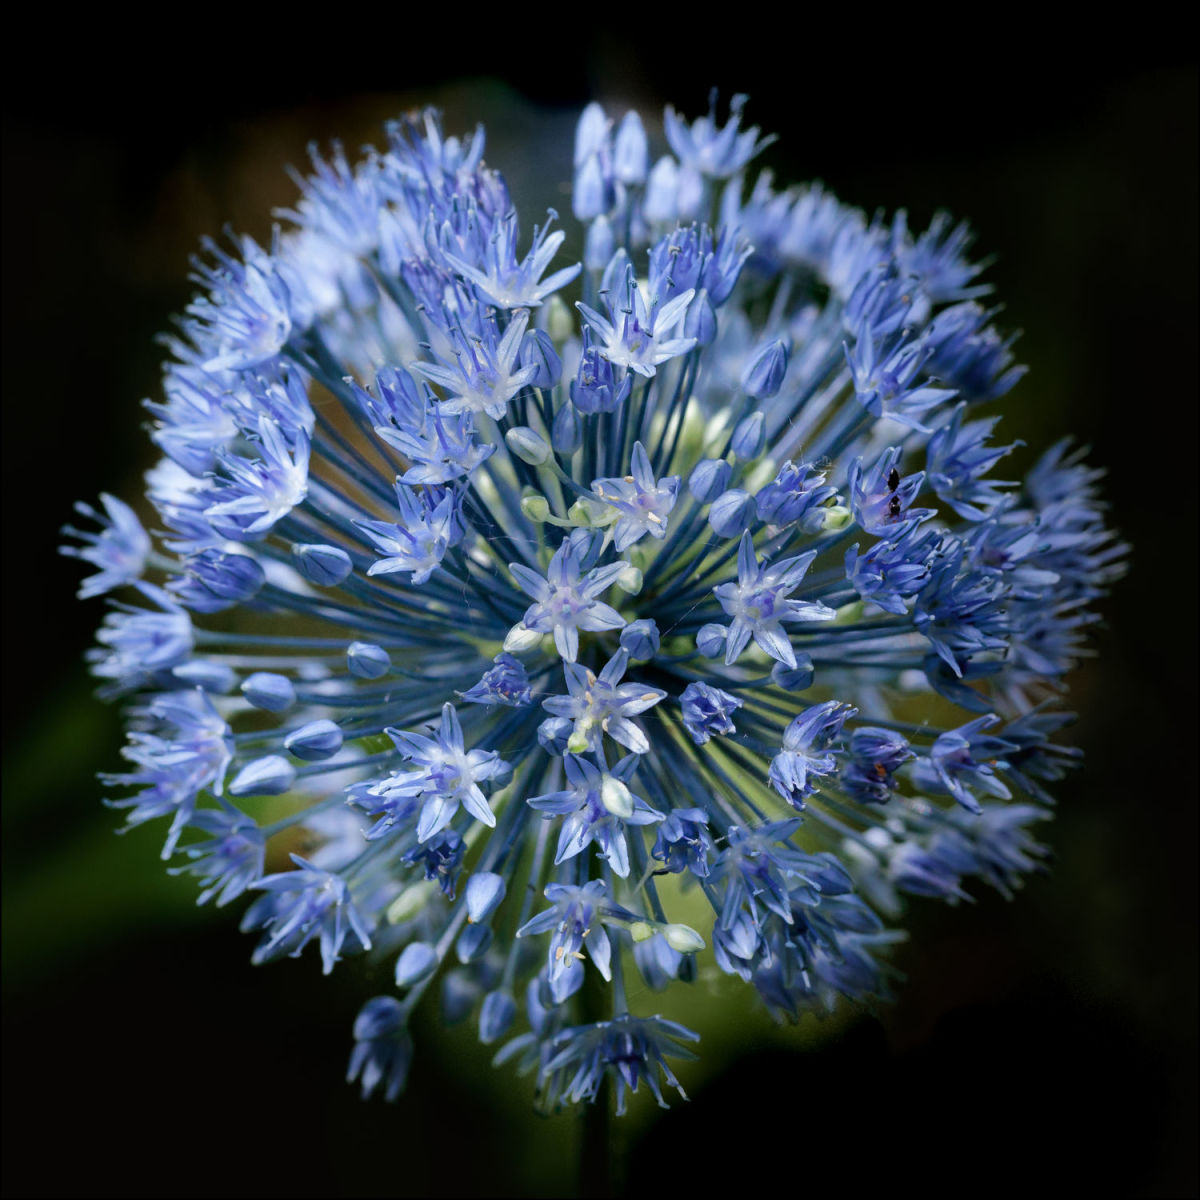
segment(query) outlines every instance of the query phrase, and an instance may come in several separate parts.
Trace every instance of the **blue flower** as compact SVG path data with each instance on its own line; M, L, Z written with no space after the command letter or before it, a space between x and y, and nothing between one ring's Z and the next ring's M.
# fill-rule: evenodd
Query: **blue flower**
M730 102L730 118L723 127L718 127L715 114L716 96L715 90L711 98L709 116L698 118L688 127L669 105L664 114L664 128L671 147L682 162L704 175L716 178L727 178L733 175L762 150L773 138L760 139L758 126L739 132L742 110L748 98L743 95L735 95Z
M265 841L256 821L222 799L218 809L207 809L191 814L188 827L212 834L210 839L183 846L180 851L189 861L185 865L169 868L171 874L187 873L197 876L206 889L197 897L197 904L203 904L215 896L218 907L224 906L241 895L262 876L265 851Z
M299 869L265 876L252 886L268 892L248 909L241 924L244 930L265 928L264 936L255 952L255 962L262 962L286 954L297 957L313 938L318 938L324 974L331 972L347 939L363 950L371 948L370 929L356 908L347 883L336 873L322 870L294 853L291 858Z
M877 535L898 534L910 523L923 520L934 515L934 510L910 508L921 491L925 473L902 476L897 468L901 451L894 447L885 452L869 471L864 469L861 459L856 459L849 468L849 496L851 512L858 524L865 532Z
M86 562L85 599L129 586L142 597L112 600L89 658L104 697L128 696L126 768L102 777L127 828L162 819L169 869L220 906L257 891L242 924L260 932L255 962L319 946L324 969L359 953L402 992L370 999L356 1020L349 1078L395 1099L413 1060L409 1020L431 991L446 1023L470 1021L500 1062L534 1076L545 1107L594 1099L606 1074L615 1077L618 1109L630 1089L680 1085L665 1062L695 1035L644 1008L646 990L626 991L631 966L652 991L721 971L747 983L778 1019L890 994L888 955L911 897L958 903L980 884L1011 894L1045 857L1033 833L1078 752L1057 743L1065 684L1129 549L1109 527L1098 470L1064 439L1010 480L995 475L1008 452L997 413L973 414L1017 383L1011 337L996 328L966 225L939 214L926 231L846 206L820 187L777 189L767 171L747 185L743 171L769 139L742 127L742 96L724 122L665 114L666 149L639 116L587 107L576 131L572 201L583 265L561 261L569 233L546 221L525 240L505 177L484 162L485 132L449 137L431 110L389 124L386 144L355 164L338 145L313 162L268 249L236 236L195 265L198 294L167 344L161 397L148 404L161 461L145 477L151 525L110 494L63 552ZM585 975L609 996L598 1022Z
M800 584L816 555L813 551L774 563L758 565L750 532L742 532L738 550L738 578L736 583L725 583L713 589L723 609L733 619L729 622L724 664L731 665L739 658L752 636L758 647L775 660L794 668L797 664L795 653L783 626L783 622L831 620L836 612L822 603L787 599Z
M567 746L578 754L586 749L599 753L605 734L618 744L638 754L648 753L652 745L642 728L630 719L652 707L666 697L666 691L634 682L621 683L629 661L628 653L620 648L597 674L574 663L564 662L564 671L569 694L552 696L543 701L543 707L556 717L571 720L574 726Z
M930 437L926 450L927 478L938 497L951 505L960 517L977 521L986 518L1004 498L1004 489L1014 486L1014 482L986 478L988 472L1020 443L997 447L986 444L999 419L962 423L967 405L961 403L955 409L948 422Z
M667 1055L677 1058L695 1058L694 1054L679 1043L699 1041L699 1035L679 1024L660 1017L639 1018L625 1015L596 1025L564 1029L549 1044L546 1061L541 1069L541 1082L552 1105L562 1095L571 1102L594 1101L606 1073L611 1073L616 1085L616 1112L623 1115L625 1109L625 1090L636 1092L641 1081L647 1084L660 1107L669 1107L664 1099L658 1075L686 1100L686 1094L665 1060Z
M590 327L583 330L583 349L580 357L576 379L571 383L570 396L573 406L582 414L616 411L632 392L633 378L628 372L619 377L611 360L603 353L603 348L593 345Z
M459 495L448 489L425 488L419 491L397 480L395 490L401 521L394 523L360 519L355 523L369 536L375 547L384 557L377 559L366 572L369 576L409 571L412 584L419 584L427 581L443 560L448 549L461 539L461 524L458 511Z
M187 308L188 318L183 327L192 344L188 355L207 372L248 369L273 361L286 344L292 331L291 295L277 264L248 238L241 243L242 261L232 258L210 242L205 245L217 261L213 267L197 261L195 280L208 285L208 295L197 297Z
M804 800L818 790L816 780L832 774L837 768L837 759L830 747L839 735L846 720L857 714L855 710L836 701L812 706L791 721L783 735L781 752L772 759L768 773L768 782L793 808L804 809Z
M611 979L612 946L603 922L629 923L635 919L635 915L608 901L608 889L601 880L593 880L581 887L558 884L547 885L544 896L553 906L526 923L515 934L517 938L552 932L548 951L547 981L556 1003L560 1003L582 986L582 962L588 956L604 979Z
M512 656L502 652L493 659L494 666L484 673L479 682L461 694L462 700L482 704L499 704L518 707L532 703L532 692L528 674L523 664Z
M278 424L264 416L259 419L257 432L262 452L261 457L251 460L220 449L216 454L225 474L217 479L213 492L214 502L205 509L205 517L220 521L214 527L226 536L239 540L253 540L250 535L263 534L305 498L307 491L309 440L303 430L298 432L294 446L289 446Z
M704 810L697 808L685 809L679 808L670 810L659 827L652 853L653 857L663 862L668 873L679 873L687 869L700 879L708 876L708 857L713 853L714 845L707 828L708 818Z
M424 802L417 828L418 841L424 842L448 825L461 803L475 819L492 828L496 824L495 818L479 785L499 775L507 766L496 752L478 749L466 750L461 726L454 706L448 703L443 706L439 725L433 737L390 729L386 731L404 758L419 767L421 775L421 792Z
M470 412L450 414L433 402L430 396L418 393L410 375L396 368L384 368L376 374L375 383L378 401L362 388L355 388L362 406L374 423L375 431L382 440L397 450L412 464L399 478L407 485L445 484L469 474L495 451L495 446L481 445L474 440L474 424Z
M542 813L564 816L555 857L556 865L582 852L590 843L595 842L615 873L623 879L629 875L630 863L624 825L646 825L662 820L663 816L630 791L628 784L636 768L637 755L626 756L610 770L602 770L577 755L568 754L563 758L569 788L529 798L528 804Z
M614 541L617 552L622 553L648 533L660 541L666 534L668 516L675 504L680 482L678 475L657 481L642 442L635 442L632 453L631 475L621 478L604 478L593 481L592 491L605 503L620 513L614 529Z
M998 757L1014 746L1005 739L985 734L984 730L999 723L1000 718L993 713L979 717L957 729L938 735L927 757L918 763L914 773L920 786L949 793L966 809L978 813L982 809L971 787L1003 799L1011 798L1011 792L997 773L996 768L1006 765Z
M108 494L101 494L106 516L102 516L90 506L81 502L76 504L76 511L101 525L100 533L83 532L65 526L63 532L84 542L84 547L64 546L60 552L90 563L99 568L96 574L85 578L78 591L81 600L97 596L140 579L152 544L136 515L125 503Z
M692 681L680 696L684 724L696 745L704 745L714 736L723 736L734 732L734 726L731 716L732 712L743 706L744 701L719 688L713 687L700 681Z
M504 417L509 404L536 373L536 365L518 366L517 359L528 320L528 310L520 309L514 313L501 337L494 321L483 321L479 336L468 339L461 331L455 330L451 339L453 363L444 358L437 362L422 361L413 364L411 368L446 390L447 396L438 406L442 414L483 413L495 418Z
M836 488L825 484L826 474L810 463L795 464L790 460L782 464L774 481L760 489L756 497L756 509L759 520L778 526L799 523L808 532L817 532L824 528L823 514L819 510L836 495Z
M566 663L575 663L578 653L580 630L591 631L618 629L626 624L615 609L599 600L628 566L627 562L620 561L590 570L583 576L583 552L580 539L572 537L564 539L550 561L544 578L520 563L510 563L509 568L520 586L535 602L528 607L521 623L524 629L542 633L552 633L557 651Z
M446 260L472 283L483 300L506 309L539 307L545 298L571 282L580 273L580 264L560 269L543 281L541 277L567 236L561 229L550 234L550 224L558 215L550 209L546 224L539 230L535 227L532 245L524 259L518 264L516 256L516 212L496 223L496 231L486 244L482 269L448 252Z
M932 352L928 343L907 338L903 332L890 339L879 335L869 319L862 329L853 349L847 349L846 356L852 372L857 399L873 417L885 417L918 431L929 432L929 427L922 423L927 414L953 397L955 392L926 382L922 372Z
M658 367L669 360L692 349L696 343L695 338L667 336L680 324L695 293L690 289L672 298L659 308L656 301L648 308L630 265L617 295L607 297L608 317L604 316L589 306L581 303L577 306L591 328L601 340L600 352L609 362L646 377L653 377Z
M840 776L840 783L850 795L864 803L886 803L898 787L894 772L903 764L914 757L908 741L899 734L883 729L859 726L851 735L849 745L850 760Z
M353 1030L355 1042L347 1073L347 1083L360 1078L363 1098L369 1098L382 1082L386 1100L395 1101L405 1086L413 1052L412 1039L408 1032L402 1007L399 1001L389 996L378 996L366 1003L356 1019Z

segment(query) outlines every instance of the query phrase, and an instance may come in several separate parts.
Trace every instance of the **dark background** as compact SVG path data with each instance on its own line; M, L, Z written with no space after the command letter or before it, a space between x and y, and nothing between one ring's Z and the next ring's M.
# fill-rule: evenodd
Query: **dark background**
M156 390L161 353L152 340L189 299L185 261L201 237L226 223L266 239L269 209L294 197L282 165L302 165L308 139L378 140L381 120L419 102L443 105L451 131L488 123L489 156L514 186L526 231L547 203L568 211L569 135L587 99L701 113L711 83L750 93L749 119L781 137L764 157L781 181L821 178L844 200L870 209L906 206L918 228L941 206L972 223L1029 373L1006 403L1002 431L1040 446L1073 430L1108 468L1114 522L1134 545L1131 573L1107 605L1094 659L1072 681L1086 768L1059 788L1060 817L1047 832L1057 863L1010 904L993 895L966 909L917 904L899 962L910 977L894 1007L829 1026L773 1033L760 1016L724 1027L691 1096L656 1121L642 1110L622 1133L629 1192L764 1186L774 1168L802 1189L1194 1194L1196 1186L1196 68L1188 64L1102 66L1073 57L984 63L975 48L955 60L864 62L839 43L802 54L771 47L769 30L753 53L719 60L596 34L530 64L496 46L440 58L414 44L401 60L382 36L373 56L320 70L267 36L230 54L82 55L6 95L4 143L4 841L4 1192L9 1195L554 1195L572 1191L579 1120L531 1117L528 1081L486 1069L486 1053L425 1018L408 1092L397 1106L364 1105L339 1081L370 968L351 962L323 981L313 958L254 970L234 913L195 909L193 884L162 874L157 827L117 839L93 773L118 768L119 716L93 699L81 660L104 606L74 601L79 565L53 554L72 502L108 489L133 501L152 457L139 401ZM528 156L521 143L557 137L558 155Z

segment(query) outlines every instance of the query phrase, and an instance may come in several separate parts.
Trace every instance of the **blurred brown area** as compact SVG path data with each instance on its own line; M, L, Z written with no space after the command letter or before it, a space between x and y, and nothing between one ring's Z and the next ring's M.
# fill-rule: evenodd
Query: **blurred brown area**
M1182 1196L1196 1193L1196 71L1191 65L1096 68L1067 62L957 78L909 67L885 90L869 69L741 58L708 68L600 33L550 66L500 71L501 55L427 56L405 72L300 70L249 84L264 44L231 77L151 63L143 87L100 70L60 72L52 86L8 91L4 133L4 1067L6 1195L557 1195L573 1189L577 1120L532 1118L529 1081L491 1070L467 1028L445 1035L425 1016L409 1090L398 1106L364 1105L340 1081L359 1000L388 982L360 963L322 979L313 960L253 969L234 914L194 909L189 884L162 874L155 829L116 840L93 773L118 767L118 714L93 700L81 660L103 607L76 603L77 565L53 553L73 501L108 490L133 500L152 457L138 400L155 392L162 352L153 340L188 300L187 257L224 226L269 239L272 210L296 196L283 166L304 167L308 141L378 142L380 122L417 103L441 105L450 130L489 126L488 160L506 171L527 230L549 204L569 215L570 139L576 112L589 98L702 111L711 82L751 93L748 118L781 135L765 157L781 180L823 179L842 199L872 209L906 207L917 225L941 207L972 220L1007 326L1025 330L1017 349L1031 371L1007 403L1003 429L1036 447L1073 430L1108 468L1114 520L1134 546L1131 574L1110 601L1093 660L1072 684L1088 766L1062 787L1053 871L1009 904L994 895L955 910L919 904L899 963L908 976L895 1007L851 1021L815 1046L728 1033L691 1102L625 1132L628 1192L752 1186L778 1158L797 1190L1052 1191ZM404 92L376 89L403 75Z

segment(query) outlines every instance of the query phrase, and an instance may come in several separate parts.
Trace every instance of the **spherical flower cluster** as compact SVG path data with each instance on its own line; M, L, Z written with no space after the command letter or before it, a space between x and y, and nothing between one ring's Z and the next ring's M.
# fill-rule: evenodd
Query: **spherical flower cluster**
M446 137L433 111L398 120L361 164L318 156L273 244L210 245L151 412L162 460L146 477L159 528L151 539L128 506L108 495L70 552L96 566L80 595L132 589L105 617L92 667L109 695L131 697L127 772L106 776L130 825L166 820L165 855L219 905L252 896L242 927L257 932L256 962L318 950L325 973L350 954L394 960L396 993L369 999L355 1023L350 1076L394 1098L414 1058L408 1018L437 980L447 1020L474 1016L481 1040L535 1079L548 1106L594 1098L606 1073L624 1090L680 1085L666 1061L697 1035L626 997L630 971L652 989L696 978L698 960L748 983L779 1018L888 993L888 953L905 893L956 902L976 880L1009 892L1043 853L1033 834L1074 751L1056 744L1064 677L1082 653L1094 602L1122 572L1125 547L1107 530L1094 471L1063 441L1016 481L992 475L1014 446L996 443L994 405L1020 377L1007 340L993 329L965 228L939 216L924 233L849 209L818 187L778 189L745 171L767 140L743 126L740 96L726 119L665 117L670 152L653 162L641 119L588 107L577 126L572 207L583 228L583 263L555 264L565 237L552 211L525 248L503 177L483 163L484 135ZM588 976L608 985L609 1016L582 1006Z

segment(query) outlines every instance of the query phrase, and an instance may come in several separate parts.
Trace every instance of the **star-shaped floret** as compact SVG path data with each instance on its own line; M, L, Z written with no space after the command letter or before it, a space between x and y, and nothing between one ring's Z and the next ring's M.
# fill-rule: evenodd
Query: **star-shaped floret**
M528 799L530 806L547 814L564 816L555 858L556 865L579 854L592 842L596 843L616 874L624 878L629 875L630 861L624 830L625 825L647 825L662 820L664 816L632 793L627 785L636 768L636 755L626 756L610 770L602 770L588 761L573 754L566 754L564 762L569 788Z
M582 539L567 536L551 559L545 579L528 567L514 563L509 568L521 588L535 601L526 611L522 623L526 629L542 633L552 633L558 652L567 663L574 663L578 655L580 629L591 631L619 629L626 623L616 610L599 600L599 596L609 588L629 564L623 560L593 569L583 576Z
M595 494L621 514L614 527L614 543L617 551L622 552L642 538L647 532L660 541L666 534L669 514L676 502L680 480L678 475L657 480L645 449L640 441L633 446L630 475L622 478L602 478L593 481L592 489Z
M597 676L591 670L573 663L564 664L568 695L553 696L543 701L543 707L555 716L574 720L574 727L567 748L576 753L601 751L603 733L607 733L614 741L637 754L646 754L651 744L642 728L629 719L660 702L668 693L659 689L635 683L619 683L628 665L628 653L620 648Z
M751 534L747 531L742 534L738 557L738 581L719 585L713 589L723 608L733 619L729 625L725 658L726 666L735 663L751 637L766 654L792 668L796 668L796 656L781 622L829 620L836 616L835 610L819 602L808 602L786 599L800 583L816 555L815 550L772 564L757 565Z

